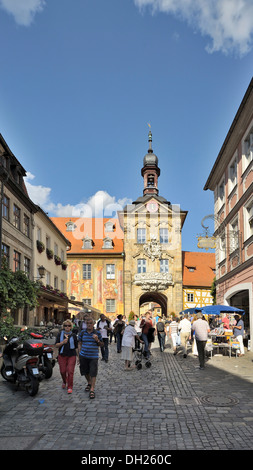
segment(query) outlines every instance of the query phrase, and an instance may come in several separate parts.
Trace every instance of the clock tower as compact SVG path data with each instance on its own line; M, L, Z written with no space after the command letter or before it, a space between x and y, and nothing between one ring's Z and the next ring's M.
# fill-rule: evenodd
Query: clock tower
M143 160L143 167L141 171L144 181L144 186L143 195L159 195L158 186L158 178L160 174L160 170L158 166L158 160L157 156L153 153L152 146L152 134L150 129L148 137L149 147L148 152L145 156Z
M143 165L141 172L144 183L143 195L138 198L131 204L124 207L123 211L118 214L121 226L124 231L124 310L127 317L131 310L139 316L141 305L148 309L147 305L160 304L162 313L167 316L172 312L179 313L182 309L182 265L181 232L187 213L181 210L178 204L174 205L165 198L159 195L158 180L160 173L157 156L153 153L152 144L152 134L150 129L148 136L149 149L143 160Z

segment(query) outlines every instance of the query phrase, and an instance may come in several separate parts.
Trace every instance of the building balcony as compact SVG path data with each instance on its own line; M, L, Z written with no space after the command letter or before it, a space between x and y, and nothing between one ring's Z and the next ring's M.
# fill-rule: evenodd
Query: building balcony
M172 274L168 273L148 272L144 273L139 273L134 275L134 279L133 283L137 286L141 286L142 290L155 291L166 290L168 287L173 285L173 278Z

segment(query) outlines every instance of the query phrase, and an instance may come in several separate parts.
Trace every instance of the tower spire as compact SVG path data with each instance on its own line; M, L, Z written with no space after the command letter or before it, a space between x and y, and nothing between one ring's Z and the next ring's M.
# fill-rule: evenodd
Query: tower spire
M158 195L158 178L160 174L160 170L158 166L158 160L157 156L153 153L152 144L152 137L151 126L152 125L148 124L149 128L148 140L149 144L148 152L145 156L143 162L143 167L141 171L144 181L144 186L143 195Z
M153 153L152 146L152 137L151 126L148 122L149 130L148 138L149 146L148 153Z

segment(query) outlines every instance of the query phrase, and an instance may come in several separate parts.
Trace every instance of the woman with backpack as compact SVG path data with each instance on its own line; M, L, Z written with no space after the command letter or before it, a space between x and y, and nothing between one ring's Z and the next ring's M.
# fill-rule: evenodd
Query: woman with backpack
M165 343L166 333L165 324L163 321L161 316L159 316L158 321L156 325L156 327L159 343L161 352L163 352L165 347Z

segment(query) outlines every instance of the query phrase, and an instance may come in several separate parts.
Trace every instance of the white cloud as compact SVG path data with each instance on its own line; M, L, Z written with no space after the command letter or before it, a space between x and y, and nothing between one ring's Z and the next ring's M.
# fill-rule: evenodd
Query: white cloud
M42 11L46 3L45 0L0 0L0 7L10 14L14 16L16 23L23 26L29 26L32 22L36 13L38 13Z
M203 36L209 36L212 42L206 48L208 52L220 51L225 54L234 52L242 56L249 52L252 46L253 28L253 4L252 0L134 0L135 4L142 10L146 7L150 7L153 14L158 11L174 15L188 23L194 30L198 30Z
M29 172L27 172L27 176L24 178L26 187L30 198L35 204L39 205L43 208L45 206L50 203L50 198L51 188L45 187L41 185L36 186L32 184L29 182L35 178L35 176Z
M125 198L117 200L114 196L109 195L106 191L99 190L86 201L82 201L74 205L70 204L64 205L60 203L55 204L51 199L51 188L40 185L35 185L30 182L36 177L28 171L25 179L25 183L29 196L34 203L38 205L51 216L64 217L107 217L115 216L115 212L122 210L125 205L133 202L129 199Z

